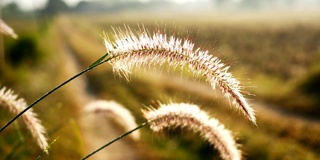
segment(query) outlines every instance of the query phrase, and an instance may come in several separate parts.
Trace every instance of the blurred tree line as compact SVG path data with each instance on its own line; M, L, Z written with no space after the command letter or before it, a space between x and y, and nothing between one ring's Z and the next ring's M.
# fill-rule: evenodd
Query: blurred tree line
M15 2L12 2L6 5L2 6L2 18L4 19L12 17L25 17L29 15L31 16L38 15L55 15L60 13L61 12L66 12L71 11L71 8L62 0L48 0L44 8L39 9L30 11L22 11L19 7Z
M146 2L142 2L137 0L129 0L125 1L111 0L105 1L101 0L91 1L80 1L75 7L70 7L66 4L64 0L48 0L44 8L33 11L39 15L43 15L43 14L51 16L57 15L61 12L110 12L121 11L126 9L151 10L149 9L168 7L176 7L177 9L181 9L185 8L180 6L185 4L180 4L175 3L171 0L151 0ZM311 0L307 1L299 0L212 0L205 2L201 1L197 2L193 2L193 5L204 3L209 3L206 5L211 5L213 9L233 8L234 9L256 9L269 8L271 9L279 7L285 7L287 8L300 6L301 4L306 5L313 7L320 7L320 0ZM21 15L22 12L16 4L13 2L2 7L2 12L3 16L12 16Z
M212 0L217 7L222 7L233 4L234 5L236 5L239 9L243 8L246 9L250 9L266 7L284 6L285 6L289 7L294 5L297 1L298 0Z

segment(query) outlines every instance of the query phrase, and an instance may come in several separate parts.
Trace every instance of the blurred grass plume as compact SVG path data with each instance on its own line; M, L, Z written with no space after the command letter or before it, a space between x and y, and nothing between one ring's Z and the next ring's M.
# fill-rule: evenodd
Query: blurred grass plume
M27 127L30 131L33 137L37 142L39 146L44 152L48 153L47 148L48 148L48 144L46 136L46 131L41 122L37 117L37 116L31 109L26 112L26 113L22 115L22 118ZM6 108L11 112L14 114L17 114L27 107L27 105L25 100L22 98L18 98L18 97L12 90L5 88L7 87L2 87L0 90L0 104L1 106Z
M0 20L0 32L2 32L2 33L11 37L14 39L17 39L18 37L18 36L10 26L5 23L1 18Z
M91 102L85 106L85 111L88 113L101 114L105 117L109 119L114 121L117 125L121 126L125 131L128 131L133 128L137 127L134 116L131 113L131 112L120 104L114 101L98 100ZM140 133L141 132L137 131L131 134L131 138L135 140L139 140L140 138Z

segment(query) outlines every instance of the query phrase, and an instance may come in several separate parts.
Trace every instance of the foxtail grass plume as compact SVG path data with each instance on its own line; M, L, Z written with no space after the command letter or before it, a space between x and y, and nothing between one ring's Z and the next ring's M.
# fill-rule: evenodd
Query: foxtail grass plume
M113 120L118 125L119 125L124 128L125 131L129 131L133 128L137 127L134 116L131 113L131 112L120 104L114 101L97 100L90 103L85 106L85 110L88 112L92 112L98 114L103 114L107 117ZM140 138L140 131L135 131L137 132L133 132L130 136L135 140L139 140Z
M217 120L208 116L207 113L199 109L197 105L182 103L172 103L170 104L161 104L158 109L151 108L142 110L144 116L150 124L150 128L155 132L161 131L165 128L174 128L179 127L188 129L200 134L203 139L207 141L211 144L219 151L222 158L226 160L241 160L241 153L238 149L235 141L230 131L228 130Z
M15 39L19 38L18 37L18 36L11 27L6 24L1 18L0 20L0 32L1 32L6 35L8 35Z
M190 40L177 38L173 36L168 36L162 33L159 30L152 34L142 27L138 33L134 33L127 25L124 32L119 28L114 30L113 36L116 40L114 42L110 42L108 36L105 36L104 43L109 54L112 58L109 62L113 67L114 71L120 75L124 75L127 79L133 68L138 67L143 67L162 66L164 63L174 67L181 66L185 67L198 78L204 76L214 90L218 86L222 91L225 97L231 99L233 105L238 109L240 109L249 120L255 123L255 117L253 109L249 105L247 101L240 92L240 83L237 79L233 78L232 74L228 72L229 67L224 65L218 58L208 54L208 51L202 51L200 48L194 49L194 45Z
M28 129L29 129L32 135L36 140L38 144L41 149L48 153L47 149L48 145L47 139L45 135L46 133L45 129L42 125L40 120L38 119L36 114L31 109L21 116ZM4 88L3 86L0 90L0 106L3 107L7 108L8 110L14 114L17 114L27 107L27 105L24 99L22 98L18 98L18 97L12 90Z

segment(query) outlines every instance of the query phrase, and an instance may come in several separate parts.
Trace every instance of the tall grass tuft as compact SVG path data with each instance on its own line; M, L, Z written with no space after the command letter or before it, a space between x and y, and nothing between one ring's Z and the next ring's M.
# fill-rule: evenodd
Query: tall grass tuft
M124 32L120 28L114 29L113 37L115 38L115 42L110 42L109 36L105 35L104 43L109 54L112 58L108 61L113 67L114 71L120 75L124 75L128 81L129 75L135 67L143 67L162 66L164 63L174 67L181 66L185 67L197 77L206 77L206 79L214 90L217 86L221 89L225 97L229 98L237 109L240 109L248 119L254 123L256 123L255 115L253 110L241 93L241 88L240 83L237 79L233 78L232 74L228 72L229 66L225 66L218 58L211 55L206 51L199 50L201 48L194 49L194 45L190 40L177 38L173 36L168 36L162 33L158 29L155 33L151 34L145 29L143 27L135 33L126 25Z
M173 103L169 104L161 104L159 108L156 109L152 108L142 110L144 116L150 124L150 128L157 133L165 128L174 128L179 127L188 129L200 134L203 139L207 141L215 147L220 153L222 158L226 160L241 160L241 153L238 149L233 137L230 131L225 128L218 120L209 117L206 112L200 110L198 106L196 105L184 103Z
M45 135L46 133L45 129L42 125L40 120L38 119L36 114L30 109L26 113L21 116L24 122L41 149L48 153L47 149L48 145L47 139ZM8 110L14 114L18 114L19 113L24 109L25 109L27 105L25 100L22 98L18 98L18 97L12 90L5 88L7 87L2 87L0 90L0 106L7 108Z

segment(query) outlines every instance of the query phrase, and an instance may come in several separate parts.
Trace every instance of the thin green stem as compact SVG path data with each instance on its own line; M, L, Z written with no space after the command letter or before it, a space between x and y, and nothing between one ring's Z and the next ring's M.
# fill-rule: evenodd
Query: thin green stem
M59 136L55 139L54 139L46 149L42 151L42 153L38 156L36 160L38 160L46 153L48 155L49 150L52 145L58 140Z
M75 79L81 75L104 63L114 58L115 57L109 57L108 59L104 60L103 59L109 54L107 53L104 55L92 64L89 67L77 74L65 81L51 90L43 95L32 103L17 115L13 118L0 129L0 133L13 122L23 114L30 109L36 104L38 103L49 95L56 91L57 90L71 81Z
M135 131L149 124L151 122L145 122L143 123L137 127L133 129L118 137L109 142L98 149L89 154L81 160L84 160L90 157L104 148L121 139Z

